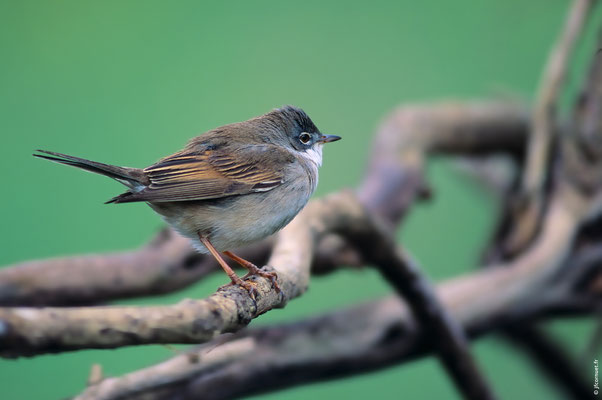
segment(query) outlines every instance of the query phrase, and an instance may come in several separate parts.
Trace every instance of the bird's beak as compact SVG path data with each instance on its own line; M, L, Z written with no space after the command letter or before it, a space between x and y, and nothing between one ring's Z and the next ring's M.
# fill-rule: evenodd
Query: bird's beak
M316 141L319 143L327 143L336 141L341 139L341 137L334 135L323 135Z

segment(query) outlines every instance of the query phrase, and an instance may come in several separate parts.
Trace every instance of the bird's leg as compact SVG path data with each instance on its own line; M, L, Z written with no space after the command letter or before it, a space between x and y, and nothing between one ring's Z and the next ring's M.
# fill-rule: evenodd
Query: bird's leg
M231 283L228 285L237 285L244 288L248 291L252 298L255 298L257 291L251 282L244 281L239 277L236 274L232 269L225 261L220 254L210 242L209 239L199 234L199 238L201 242L209 251L214 257L231 280Z
M236 255L229 251L224 251L223 253L237 263L249 271L248 273L243 279L251 275L258 275L270 279L275 290L279 293L281 290L277 282L277 274L274 272L268 272L264 271L252 263Z

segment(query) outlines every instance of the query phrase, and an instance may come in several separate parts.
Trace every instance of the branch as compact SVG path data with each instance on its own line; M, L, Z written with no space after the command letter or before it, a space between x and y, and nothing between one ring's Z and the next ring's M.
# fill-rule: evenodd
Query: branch
M425 337L429 334L417 324L406 304L392 297L292 323L244 331L227 338L219 338L198 348L172 358L162 363L118 377L108 378L86 390L78 396L78 400L96 400L129 399L162 400L176 398L182 400L202 398L207 400L230 399L277 390L305 383L328 380L379 369L427 355L432 347ZM563 301L571 302L570 298L556 298L557 302L540 301L537 295L532 299L537 303L525 308L523 302L519 301L485 318L462 311L471 302L482 300L469 293L465 296L454 285L466 286L463 280L473 278L462 278L439 285L437 292L445 305L471 338L511 325L542 316L550 316L550 310L562 308Z
M479 370L469 350L468 342L461 327L440 302L431 284L415 263L401 250L397 246L394 239L380 223L366 213L366 220L361 224L355 225L362 230L345 229L342 233L353 245L360 250L368 262L375 264L383 276L391 283L402 298L406 299L414 316L422 328L426 341L435 348L441 361L459 389L467 399L491 399L495 398L494 394Z
M377 133L371 159L364 182L358 191L358 195L367 208L395 224L426 187L422 175L422 161L427 153L474 154L488 154L494 152L520 153L527 133L528 113L524 108L511 103L497 102L467 103L452 102L433 105L401 107L389 116ZM213 259L196 253L186 240L170 230L165 230L146 246L138 250L116 254L67 257L58 259L34 261L0 269L0 306L52 305L59 306L95 304L122 298L152 295L174 291L192 284L218 268ZM355 251L331 235L320 242L311 273L329 272L339 265L360 265L361 261ZM264 265L273 242L266 241L242 250L241 255L259 265Z
M550 59L533 115L534 125L523 177L524 203L508 246L522 251L515 259L440 285L436 294L426 279L395 245L389 233L416 199L430 194L422 174L425 156L436 153L478 155L503 151L516 157L523 153L528 117L520 107L496 104L464 105L445 104L434 107L407 107L392 113L379 132L367 175L355 198L351 193L339 193L312 203L276 238L248 248L245 256L262 265L273 245L269 265L277 270L282 294L278 295L265 278L251 277L260 292L255 302L241 288L230 286L203 300L187 300L171 306L152 307L32 308L0 308L0 356L15 357L88 348L108 348L147 343L206 343L201 350L119 378L100 380L97 373L82 398L120 398L141 395L145 398L201 397L228 398L292 384L378 368L399 360L423 354L433 344L461 390L470 398L493 398L469 353L463 329L473 336L501 324L535 317L540 313L600 310L600 274L581 296L557 278L575 248L574 241L584 223L602 211L599 174L590 182L569 179L576 172L560 162L558 181L546 186L555 118L555 102L562 84L568 58L592 0L576 1L564 34ZM43 261L0 272L0 304L89 304L110 299L165 292L184 287L216 269L214 261L191 252L188 243L166 232L149 246L132 253ZM308 286L312 261L318 272L336 269L343 259L359 265L365 260L373 261L409 303L387 300L291 325L244 332L215 339L219 334L241 330L254 318L302 294ZM583 153L582 143L577 140L563 144L567 164ZM598 147L584 163L574 162L577 168L602 166ZM384 228L372 218L372 213L390 225ZM76 261L78 267L65 274L69 264ZM550 195L550 203L544 202L543 194ZM580 274L565 274L572 279Z
M218 267L213 258L195 252L187 240L169 229L163 229L150 243L140 249L121 253L68 257L45 260L31 261L10 267L0 269L0 304L5 306L28 305L36 306L49 305L69 305L88 304L113 299L164 293L177 290L207 275ZM253 251L247 252L246 256L252 256ZM257 247L268 248L263 244Z
M243 396L309 381L320 380L342 375L346 372L370 370L372 364L386 365L393 363L393 354L415 352L419 332L406 307L395 298L391 298L284 325L248 330L228 339L225 345L209 343L190 353L179 355L163 363L116 378L109 378L87 389L77 399L103 399L134 398L135 394L148 395L152 398L174 398L176 393L181 398L225 399ZM167 389L164 394L156 389Z
M423 175L425 158L430 154L448 154L481 155L500 153L520 155L524 146L529 120L529 115L525 108L514 103L494 102L474 102L472 103L445 103L425 105L409 105L400 107L389 115L381 125L375 138L366 175L358 191L358 198L368 209L394 225L398 223L417 198L429 194Z
M556 107L558 99L568 68L569 61L573 50L585 23L589 10L592 6L592 0L574 0L563 30L555 46L550 53L542 78L539 91L533 112L533 128L529 143L525 171L523 178L523 189L530 194L541 191L546 174L551 142L556 123Z
M0 350L6 356L32 355L46 352L56 352L87 348L111 348L133 344L156 343L186 343L206 341L220 333L240 329L256 316L270 309L284 304L284 300L279 298L265 279L258 279L258 288L261 293L256 306L239 288L231 287L204 300L190 300L174 306L150 307L117 307L58 309L36 309L18 308L0 309L0 321L2 336L0 343ZM328 204L329 200L315 201L281 233L270 262L277 270L283 282L279 282L287 298L294 298L303 292L308 284L310 256L315 240L329 229L340 231L345 224L341 222L353 223L358 210L346 210L350 205L357 206L354 201L347 201L349 195L333 196L331 208L319 204ZM514 273L521 272L528 276L540 268L553 273L556 268L546 268L551 260L559 265L568 252L576 229L581 222L583 209L588 207L587 201L572 193L569 189L559 192L556 206L551 208L549 226L532 251L525 254L524 263L520 268L514 268ZM490 311L491 304L502 300L509 302L516 298L516 293L496 290L500 287L499 278L504 280L503 286L522 288L530 281L523 276L506 275L505 271L497 269L485 275L476 275L479 290L483 289L485 298L468 306L480 309L484 316ZM335 229L335 225L328 225L327 221L342 223ZM282 259L280 255L290 255L292 259ZM310 226L317 223L317 227Z
M598 55L594 57L589 76L585 81L581 95L576 103L572 121L566 133L561 139L561 145L564 153L557 162L560 172L552 178L573 185L579 191L595 196L595 192L600 190L602 179L601 169L602 151L601 122L602 108L602 59L598 50ZM544 331L536 326L533 321L526 321L509 327L503 331L504 337L521 350L549 377L551 383L558 386L573 397L578 399L590 397L591 392L572 358L565 349ZM555 278L557 284L554 290L547 290L541 294L553 300L569 293L581 293L569 303L564 303L561 308L553 311L570 313L580 310L587 310L591 313L599 313L602 303L599 298L587 296L588 288L594 283L593 277L597 277L595 266L602 267L602 247L599 242L601 236L591 237L596 230L590 228L600 226L599 221L594 221L585 225L581 230L572 254L562 269L563 273ZM492 245L488 253L489 259L510 256L526 243L535 222L534 217L539 218L532 206L530 215L506 215L502 217L497 239ZM540 102L540 107L547 101L552 108L557 95L562 77L556 74L556 81L548 82L547 93L547 100ZM539 120L534 120L534 124L540 127L550 124L540 108ZM556 63L556 69L562 66L567 62L552 57L551 63ZM540 144L539 152L547 152L547 145ZM512 226L515 230L508 232L507 227L515 221L519 224ZM505 197L512 199L513 194L507 189ZM539 176L543 180L548 167ZM581 11L574 9L572 18ZM570 24L582 24L573 20ZM598 44L602 45L601 35ZM507 239L506 234L514 235Z
M566 173L572 181L576 185L586 192L592 193L598 189L602 182L602 27L600 27L598 33L597 50L593 57L588 77L584 82L581 94L574 107L574 113L563 148L563 157L566 168Z
M310 203L295 220L284 229L279 236L269 263L278 272L278 283L283 292L278 295L267 278L253 277L259 293L255 302L249 296L247 291L237 286L229 286L202 300L185 300L172 306L140 307L117 307L47 308L0 308L0 354L5 357L28 356L50 352L57 352L87 348L113 348L127 345L153 343L199 343L207 341L222 333L236 331L247 325L253 318L274 308L284 306L287 300L301 295L307 288L309 281L311 259L317 240L328 231L346 226L352 227L361 211L350 193L344 191Z
M204 300L187 300L173 306L143 307L101 307L60 309L54 308L0 308L0 351L3 356L16 356L65 351L86 348L113 348L127 345L151 343L197 343L207 341L221 333L235 331L245 326L255 317L275 307L282 307L286 300L277 295L267 279L256 279L259 296L255 305L245 290L234 286L224 289ZM454 285L460 296L475 296L474 301L466 305L464 312L485 317L496 312L497 308L525 298L557 272L572 245L575 233L585 217L590 215L590 201L574 191L572 186L565 185L559 189L550 208L539 240L510 268L491 268L466 279L464 285ZM290 224L280 234L270 261L279 275L279 284L288 299L296 297L305 291L309 282L309 267L314 245L319 236L330 231L361 231L361 225L365 220L362 209L350 193L340 193L313 202Z
M571 10L566 20L564 28L555 46L551 52L543 74L532 118L533 127L528 145L522 184L522 196L514 226L505 246L508 253L513 255L524 248L534 236L539 224L544 201L542 193L548 174L552 141L557 124L556 115L556 107L558 99L566 74L573 49L586 21L593 0L574 0Z

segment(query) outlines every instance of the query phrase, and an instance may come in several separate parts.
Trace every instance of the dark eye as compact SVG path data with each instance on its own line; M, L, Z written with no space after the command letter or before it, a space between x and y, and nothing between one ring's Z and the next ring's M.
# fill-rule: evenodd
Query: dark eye
M307 133L303 132L299 137L299 139L303 144L307 144L310 142L311 138L311 136Z

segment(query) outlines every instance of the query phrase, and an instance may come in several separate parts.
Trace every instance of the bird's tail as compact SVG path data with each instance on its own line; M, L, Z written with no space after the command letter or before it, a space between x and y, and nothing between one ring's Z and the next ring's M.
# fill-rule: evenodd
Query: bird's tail
M139 190L145 187L148 183L148 179L141 169L115 166L92 161L80 158L59 153L42 150L37 150L40 154L32 154L36 157L67 165L73 166L91 172L107 176L114 179L128 187L135 190Z

